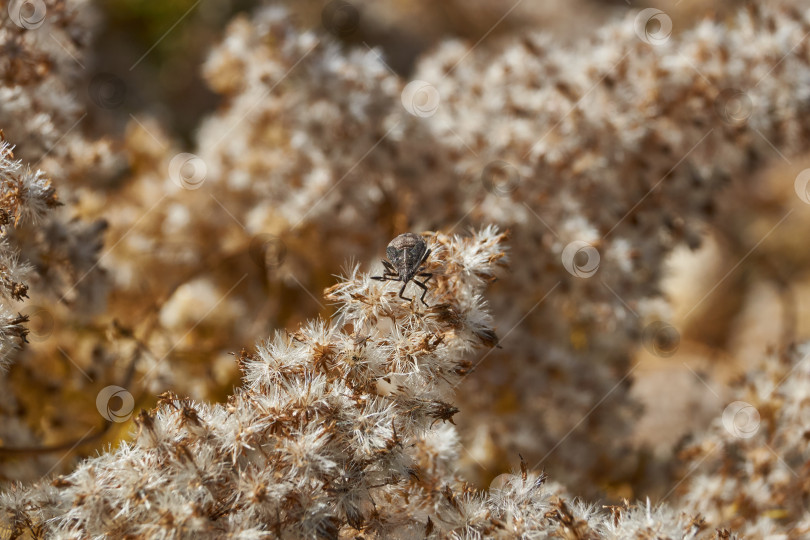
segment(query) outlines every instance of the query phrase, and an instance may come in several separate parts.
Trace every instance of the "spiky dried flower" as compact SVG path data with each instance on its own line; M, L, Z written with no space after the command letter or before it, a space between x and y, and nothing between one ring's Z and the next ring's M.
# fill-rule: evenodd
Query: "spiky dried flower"
M125 442L117 451L85 461L72 474L30 490L4 494L2 504L16 531L30 523L53 535L137 535L171 537L174 531L214 538L222 534L333 537L343 530L373 530L386 536L402 527L407 516L410 530L423 529L433 512L431 500L441 501L447 478L436 476L441 455L421 456L426 436L458 411L451 405L454 385L462 378L458 369L472 351L490 345L494 331L482 292L504 260L504 235L489 227L468 239L433 233L427 238L434 251L442 253L445 269L437 278L436 305L429 308L392 301L391 294L357 268L325 294L341 307L334 321L312 321L294 333L280 332L252 353L242 355L243 384L225 406L200 404L167 393L158 409L138 414L135 442Z

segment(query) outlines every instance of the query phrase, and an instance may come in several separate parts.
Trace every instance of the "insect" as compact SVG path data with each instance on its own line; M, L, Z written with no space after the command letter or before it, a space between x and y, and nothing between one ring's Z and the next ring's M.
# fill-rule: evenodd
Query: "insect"
M425 306L429 305L424 300L427 290L426 283L434 274L420 271L431 253L425 241L420 235L413 233L404 233L393 239L387 246L386 253L388 260L382 260L385 270L382 276L372 276L372 279L383 281L402 281L403 284L399 292L399 297L408 301L413 300L403 295L405 288L410 280L424 290L420 299ZM423 282L416 281L415 276L426 277Z

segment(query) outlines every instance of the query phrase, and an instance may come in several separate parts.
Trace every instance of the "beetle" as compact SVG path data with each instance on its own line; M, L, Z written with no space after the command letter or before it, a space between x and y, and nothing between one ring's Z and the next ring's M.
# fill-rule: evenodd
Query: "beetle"
M431 252L422 236L414 233L404 233L393 239L388 245L386 249L387 260L382 260L385 270L382 276L371 276L371 279L382 281L402 281L403 284L399 292L399 297L411 302L413 298L408 298L403 295L406 286L410 280L421 288L423 292L420 299L424 305L428 306L424 299L428 289L426 284L433 274L421 271ZM423 282L416 281L415 276L426 278Z

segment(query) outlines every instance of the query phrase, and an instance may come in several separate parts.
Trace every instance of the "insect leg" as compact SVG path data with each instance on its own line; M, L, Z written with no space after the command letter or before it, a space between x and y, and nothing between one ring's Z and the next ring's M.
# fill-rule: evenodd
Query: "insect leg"
M412 298L408 298L403 295L405 289L407 285L407 282L404 282L402 288L400 289L399 296L401 298L408 301L412 301Z
M428 289L425 284L429 278L429 277L424 281L426 282L420 282L414 279L413 282L418 286L423 289L423 292L420 299L425 306L428 306L424 299L426 294L428 291ZM428 274L431 275L433 274Z

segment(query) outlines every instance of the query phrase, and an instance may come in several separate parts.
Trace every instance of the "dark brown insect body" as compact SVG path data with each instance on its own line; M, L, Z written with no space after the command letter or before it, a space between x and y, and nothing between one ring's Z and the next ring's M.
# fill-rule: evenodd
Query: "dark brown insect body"
M420 235L413 233L404 233L393 239L387 246L386 253L389 260L382 260L385 270L382 276L372 276L372 279L383 281L403 281L398 297L411 302L412 298L408 298L403 295L407 283L411 281L424 290L420 300L427 306L424 299L427 292L426 282L432 277L432 273L420 272L431 252L427 247L425 240ZM415 276L427 278L422 282L416 281Z

